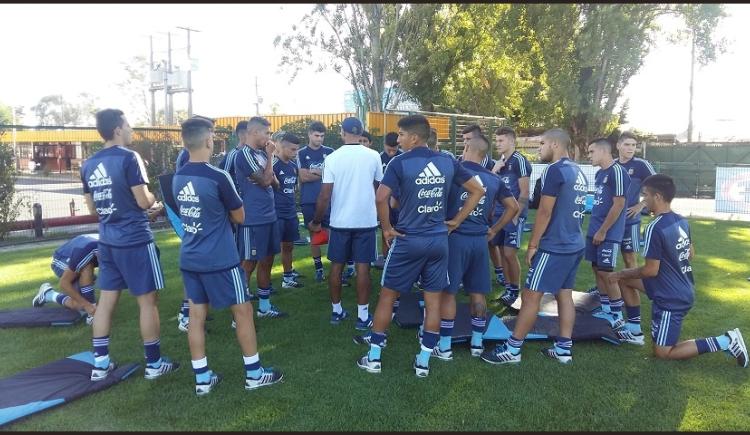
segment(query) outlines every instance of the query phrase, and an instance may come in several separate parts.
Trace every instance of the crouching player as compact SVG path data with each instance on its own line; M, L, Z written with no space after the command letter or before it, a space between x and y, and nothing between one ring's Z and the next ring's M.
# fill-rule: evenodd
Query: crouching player
M87 315L86 324L91 325L96 306L94 287L95 276L93 271L98 265L97 255L99 238L98 234L83 234L75 237L62 245L54 252L51 265L53 271L59 279L59 287L63 293L58 292L48 283L43 283L40 288L32 303L33 307L41 307L47 302L55 302L73 310L85 311Z
M671 210L671 202L675 195L676 189L672 178L661 173L647 177L642 183L642 191L647 207L654 213L655 219L646 227L644 248L645 266L623 270L609 275L609 282L645 292L652 301L652 319L651 332L654 353L659 359L679 360L688 359L704 353L723 351L730 353L741 367L748 367L748 353L740 330L736 328L716 337L679 341L682 322L694 303L694 281L690 261L695 254L691 240L689 224L684 218Z
M180 250L180 267L190 306L190 317L188 337L193 369L196 377L196 395L206 395L221 380L221 376L209 369L205 352L205 322L209 303L215 308L230 308L236 323L236 335L242 351L246 373L245 388L249 390L281 381L283 376L281 372L264 368L260 365L251 303L246 288L246 280L234 242L230 221L240 224L245 220L243 204L228 173L208 164L213 146L213 124L206 119L190 118L182 124L182 138L190 154L190 161L177 171L173 180L173 192L179 207L181 221L185 231Z
M476 207L454 232L449 234L448 240L451 259L448 265L449 283L441 298L441 315L440 338L438 346L434 348L432 355L442 360L452 360L451 339L456 313L456 295L461 284L470 297L472 334L471 339L471 356L479 357L483 350L482 340L486 322L486 296L492 288L489 272L489 253L486 248L488 240L493 239L498 232L513 219L520 207L512 193L498 176L487 170L480 164L487 154L489 143L483 135L468 140L460 165L478 181L484 189L485 193ZM448 219L453 219L463 207L468 194L462 187L453 187L449 193L447 215ZM489 213L494 207L496 202L502 202L504 212L498 222L489 230Z

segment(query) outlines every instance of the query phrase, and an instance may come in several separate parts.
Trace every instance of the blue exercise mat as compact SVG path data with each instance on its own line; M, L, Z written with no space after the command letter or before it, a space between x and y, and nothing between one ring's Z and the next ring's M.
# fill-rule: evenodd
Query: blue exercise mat
M0 328L37 327L64 326L70 326L80 321L86 314L60 306L53 307L45 307L23 308L0 311Z
M0 380L0 426L7 424L41 411L70 402L86 395L107 389L125 379L135 372L141 365L136 363L124 365L115 369L103 380L95 382L90 380L94 359L92 352L82 352L30 370Z

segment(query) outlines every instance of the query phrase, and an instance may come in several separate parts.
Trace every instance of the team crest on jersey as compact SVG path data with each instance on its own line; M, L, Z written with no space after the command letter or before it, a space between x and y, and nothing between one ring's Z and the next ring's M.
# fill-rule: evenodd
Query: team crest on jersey
M628 173L629 175L633 175L634 171L634 170L635 169L632 168L628 169Z
M605 183L608 181L608 175L604 177L602 182Z

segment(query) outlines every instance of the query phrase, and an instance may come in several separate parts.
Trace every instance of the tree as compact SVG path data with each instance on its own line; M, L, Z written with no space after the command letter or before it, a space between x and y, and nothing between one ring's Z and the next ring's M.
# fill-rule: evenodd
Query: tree
M94 116L97 110L95 99L93 96L87 93L79 93L73 100L64 99L62 95L49 95L42 97L36 105L31 108L31 109L37 117L39 125L53 125L57 126L72 125L89 125L93 124Z
M149 63L145 56L136 56L125 62L121 62L125 77L116 86L127 96L130 103L127 112L133 118L133 125L137 126L148 125L156 125L151 118L151 108L149 99L147 95L150 86Z
M17 177L16 165L14 151L9 143L0 143L0 239L1 241L10 230L11 224L16 220L24 204L23 199L15 197L15 185ZM7 125L12 123L12 108L0 103L0 125ZM4 135L6 132L0 128L0 136Z

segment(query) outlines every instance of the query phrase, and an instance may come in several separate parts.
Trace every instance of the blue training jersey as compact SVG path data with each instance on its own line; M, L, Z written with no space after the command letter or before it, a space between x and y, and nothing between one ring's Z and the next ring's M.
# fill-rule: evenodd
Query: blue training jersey
M582 229L585 201L588 189L588 182L584 174L576 163L566 157L546 167L541 175L541 196L551 196L556 198L549 223L540 241L539 249L547 252L563 254L580 252L585 246Z
M626 209L635 205L640 201L640 196L642 181L649 176L656 173L653 167L647 160L636 157L634 157L625 163L617 162L624 168L631 180L626 196ZM630 225L640 222L642 215L639 213L631 218L626 217L626 224Z
M237 266L240 262L229 217L229 211L241 208L243 204L228 173L207 163L190 162L178 170L173 179L173 193L178 206L184 234L181 245L179 263L181 270L193 272L218 272Z
M512 195L500 178L480 165L473 162L465 161L459 164L468 172L483 186L485 193L477 206L454 232L467 235L486 235L489 227L490 212L495 204ZM450 189L447 214L448 219L455 217L463 206L465 201L468 197L468 193L462 186L456 187Z
M139 154L134 151L121 146L112 146L100 150L84 162L80 171L84 194L91 194L99 219L99 227L100 243L120 247L134 246L149 243L153 238L146 211L139 206L132 192L131 187L149 183L145 166Z
M380 157L383 171L384 173L388 164L392 158L384 151L380 153ZM402 150L398 149L397 150L393 157L403 154Z
M598 170L595 176L595 194L587 236L592 237L600 229L613 205L614 197L625 197L630 185L630 179L623 167L615 162L609 168ZM620 243L622 239L624 232L625 223L626 207L624 207L614 224L608 230L604 240Z
M175 166L175 171L179 170L182 167L189 161L189 153L188 151L184 146L179 152L176 159Z
M299 150L297 158L297 165L298 169L323 169L323 163L326 156L334 152L331 147L322 146L315 150L307 146ZM321 189L322 181L317 179L317 181L303 182L300 187L300 204L315 204Z
M447 234L447 228L444 222L446 217L446 205L449 191L453 185L460 186L473 176L454 160L442 153L435 152L422 145L394 158L388 165L381 183L398 192L398 199L400 204L398 222L395 229L403 234L424 235Z
M240 182L237 178L235 170L235 162L238 155L242 150L246 146L241 144L227 152L219 164L219 168L227 172L232 180L238 192L241 194L240 186Z
M516 201L520 196L520 189L519 180L522 178L531 178L532 167L528 160L518 151L514 151L510 156L501 170L500 169L499 175L505 185L512 193ZM501 203L497 203L495 210L495 218L497 219L502 215L504 208ZM526 217L528 212L528 207L521 211L520 217ZM531 186L528 188L531 190Z
M62 245L53 252L53 265L61 271L68 269L74 272L79 272L89 264L99 265L97 260L99 236L98 234L83 234L75 237Z
M649 298L661 308L666 310L685 311L692 307L694 300L694 281L689 258L691 242L689 223L681 216L671 211L658 216L646 227L645 234L644 257L648 259L655 259L660 261L659 270L657 276L652 278L643 278L644 287Z
M275 222L277 220L273 188L270 185L266 187L262 187L250 177L254 174L260 174L264 172L267 161L266 151L257 149L246 145L238 154L235 161L235 167L236 175L240 182L240 190L242 194L243 203L249 205L245 210L245 220L243 224L247 226L254 225L261 225Z
M295 195L297 183L298 173L296 161L292 160L286 163L277 158L274 163L273 167L275 175L279 181L280 188L274 192L275 204L276 211L278 218L290 219L297 217L295 201Z

